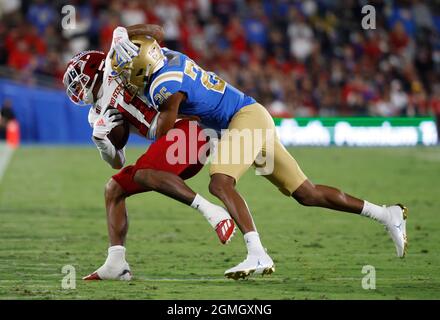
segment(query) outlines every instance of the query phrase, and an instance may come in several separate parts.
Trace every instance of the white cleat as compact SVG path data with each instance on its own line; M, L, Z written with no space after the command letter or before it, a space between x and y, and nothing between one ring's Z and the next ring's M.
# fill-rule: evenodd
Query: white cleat
M266 253L260 256L248 255L246 259L242 262L236 266L230 269L226 270L224 274L226 278L230 278L236 280L241 279L245 279L253 274L261 274L262 276L272 274L275 270L275 266L272 260L269 255Z
M396 248L396 252L398 257L403 258L407 252L408 244L408 240L406 232L406 221L408 214L408 208L400 204L395 205L386 207L388 214L388 219L384 224L386 229L390 235L394 243Z
M117 267L112 267L105 265L105 264L98 269L94 272L84 277L83 276L83 280L116 280L129 281L133 278L129 266L127 262L121 266Z

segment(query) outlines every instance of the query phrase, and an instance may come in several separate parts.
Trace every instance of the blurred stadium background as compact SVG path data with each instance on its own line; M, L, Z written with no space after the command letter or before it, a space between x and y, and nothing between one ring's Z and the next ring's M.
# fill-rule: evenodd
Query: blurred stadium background
M376 136L390 135L387 144L436 144L437 136L433 119L440 118L440 1L390 0L363 1L295 0L260 1L250 0L175 0L117 1L97 0L88 1L0 0L0 103L12 106L21 128L22 142L65 143L88 143L90 133L85 120L87 111L72 107L62 91L61 78L67 61L77 52L87 49L108 50L115 26L142 23L162 24L166 32L165 46L174 49L182 50L208 70L212 70L265 105L274 116L286 118L353 116L363 117L363 121L348 122L350 126L382 126L384 121L378 120L371 122L366 117L405 117L413 120L388 121L385 130L397 126L412 126L414 130L395 131L394 136L404 137L396 142L391 131L375 131ZM285 122L283 139L288 144L327 144L337 139L320 127L333 127L339 121L315 122L307 119ZM361 11L364 4L374 5L376 12L376 30L363 30L361 26L363 15ZM76 8L75 29L61 28L62 9L66 5L72 5ZM341 125L342 136L354 134ZM380 140L367 141L359 144L380 144ZM337 144L351 144L342 138ZM6 114L2 127L8 119Z

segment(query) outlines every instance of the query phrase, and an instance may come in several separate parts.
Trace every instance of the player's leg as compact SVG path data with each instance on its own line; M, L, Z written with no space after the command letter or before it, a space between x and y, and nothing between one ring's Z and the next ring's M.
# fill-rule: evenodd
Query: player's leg
M88 280L114 279L127 280L131 280L131 274L129 266L125 258L125 238L128 231L128 217L125 202L126 198L134 194L154 190L157 178L164 179L169 179L170 182L179 185L183 184L183 188L188 188L181 178L177 175L150 169L145 169L152 172L149 174L152 181L147 181L151 184L141 185L134 180L134 176L137 171L135 166L128 166L110 179L105 188L105 200L107 215L107 221L109 237L111 246L108 249L108 255L104 264L94 272L83 279ZM193 199L189 198L190 204L201 212L216 229L217 234L221 242L226 243L231 240L235 227L233 222L229 214L224 209L209 202L189 189L184 192L193 194ZM201 170L192 165L180 174L185 178L189 178ZM184 199L184 197L177 196L178 199Z
M136 170L136 166L128 166L120 171L117 175L110 179L105 188L105 201L107 216L107 222L110 245L107 258L104 264L93 273L83 278L87 280L118 279L131 280L131 274L129 266L125 258L125 240L128 230L128 218L125 201L128 196L141 192L152 191L162 191L161 187L157 186L160 181L169 181L170 184L180 185L184 184L183 180L174 174L159 171L151 169ZM180 191L177 186L175 191L177 195L173 198L185 202L185 197L177 194L180 192L189 194L189 201L193 201L196 195L191 189L185 190L186 184ZM143 179L138 180L134 179L135 173L146 171L147 174L139 176ZM165 195L172 195L172 192L164 192Z
M307 206L313 206L326 208L339 211L353 213L368 217L381 223L385 226L391 237L396 247L396 253L398 257L403 257L406 253L408 242L406 231L406 222L408 211L406 207L400 204L388 206L381 206L359 199L347 194L336 188L324 185L315 185L307 179L299 188L292 193L292 197L296 199L301 204Z
M256 232L256 228L252 217L248 207L244 199L235 188L236 182L235 178L226 174L220 173L214 173L211 177L209 186L209 190L211 193L222 201L234 219L241 232L245 235L249 232Z
M252 165L259 152L261 151L261 147L264 142L264 138L259 141L255 140L254 133L258 130L264 131L270 126L271 118L261 117L261 106L256 104L242 108L233 118L229 126L229 132L224 134L221 138L217 147L217 152L211 165L210 171L211 179L209 187L210 192L223 202L243 234L248 253L246 259L241 263L225 272L225 276L234 279L244 278L255 272L256 273L268 274L274 272L274 265L272 260L262 245L261 241L248 206L243 198L235 188L236 183L239 179ZM245 141L243 138L250 135L254 141ZM251 151L246 147L250 145L252 146ZM238 153L239 157L234 159ZM241 137L237 140L237 135Z
M249 209L244 199L235 188L235 179L225 174L217 173L211 176L211 181L209 187L210 192L221 200L225 205L233 217L242 232L247 249L247 256L245 260L237 265L225 271L225 276L236 280L241 278L243 279L254 273L265 275L273 273L275 269L273 261L267 253L262 244Z
M174 173L153 169L138 169L134 176L134 181L138 184L144 187L160 193L176 200L190 206L196 196L196 194L184 181L184 180Z
M347 194L336 188L324 185L316 185L307 179L292 193L292 197L295 199L301 204L305 206L316 206L350 213L361 214L364 205L364 201Z
M406 233L406 221L407 209L401 205L397 205L386 207L373 204L355 197L333 187L324 185L315 185L307 178L299 167L296 161L277 139L275 142L274 153L274 169L271 175L265 176L285 194L291 196L301 204L307 206L313 206L326 208L339 211L363 215L371 218L380 222L386 226L396 246L397 254L400 257L404 256L407 244Z
M162 137L149 147L148 151L135 163L136 171L133 178L137 184L165 195L192 207L201 213L215 230L220 241L224 244L228 243L232 238L235 232L235 224L228 212L223 208L214 204L207 200L201 195L196 193L183 181L192 177L198 173L203 167L203 159L198 159L198 157L190 157L190 151L200 155L205 148L206 141L200 128L195 121L182 120L177 122L174 129L180 130L180 134L171 139L167 139L167 135ZM176 163L167 158L169 149L173 150L177 143L183 143L178 150L181 150L185 156Z
M108 250L107 258L103 265L91 274L83 278L85 280L104 280L108 279L131 280L131 275L130 268L125 257L125 241L128 230L128 218L125 201L127 197L133 194L150 191L138 185L133 182L133 166L129 166L124 168L110 179L106 185L104 193L107 218L107 223L110 246Z
M126 206L126 199L129 195L112 177L106 185L105 190L105 202L107 217L107 221L108 233L111 247L116 245L123 246L125 245L125 241L128 230L128 216Z

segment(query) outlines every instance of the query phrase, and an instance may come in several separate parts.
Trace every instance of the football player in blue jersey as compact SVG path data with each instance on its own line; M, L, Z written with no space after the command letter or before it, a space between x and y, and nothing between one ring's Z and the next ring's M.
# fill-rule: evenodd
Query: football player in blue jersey
M274 263L262 244L249 209L245 201L236 189L236 185L243 174L253 165L285 195L293 198L302 205L322 207L362 215L376 220L385 225L396 247L397 256L404 257L407 247L406 226L407 208L402 205L380 206L351 196L333 187L312 183L302 171L293 157L283 146L276 134L276 130L273 120L265 108L253 99L224 81L214 73L205 71L185 54L163 48L152 38L145 36L136 36L126 40L140 48L137 55L114 56L113 69L115 73L124 77L126 81L142 90L147 100L160 112L154 137L159 138L173 128L178 114L197 116L204 127L216 130L220 136L210 169L209 191L222 201L237 224L243 234L248 253L246 259L231 269L226 270L225 276L234 279L245 278L252 274L271 274L275 269ZM251 139L244 142L243 137Z

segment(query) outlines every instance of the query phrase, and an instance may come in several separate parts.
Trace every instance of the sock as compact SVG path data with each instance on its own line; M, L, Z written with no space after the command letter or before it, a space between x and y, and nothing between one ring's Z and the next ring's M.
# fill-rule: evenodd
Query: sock
M108 248L108 255L106 260L104 264L96 271L101 279L116 279L120 275L124 268L129 267L125 259L125 251L126 251L125 247L120 245L115 245L117 246L112 246Z
M197 209L207 220L214 229L220 221L231 218L225 209L210 202L197 193L190 207Z
M266 252L262 245L259 235L256 231L247 232L244 236L245 243L247 247L248 253L248 255L261 255L266 254Z
M368 202L369 201L364 201L364 205L362 210L361 215L368 217L383 223L386 220L387 216L387 211L381 206L376 205Z
M115 245L108 248L108 255L104 265L111 268L116 267L120 267L120 266L125 264L126 263L125 256L126 248L123 246L119 245Z

